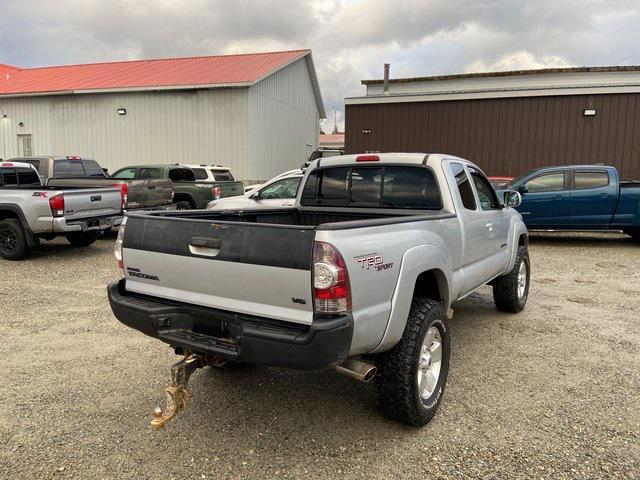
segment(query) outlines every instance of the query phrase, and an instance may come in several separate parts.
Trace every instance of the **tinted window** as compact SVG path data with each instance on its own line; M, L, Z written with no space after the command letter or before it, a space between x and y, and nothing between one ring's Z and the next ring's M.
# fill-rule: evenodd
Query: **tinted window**
M351 203L366 204L370 204L376 206L380 205L380 200L382 180L382 168L360 168L354 167L351 173Z
M375 168L353 167L353 175L349 167L328 168L312 173L307 180L302 195L302 205L382 207L425 209L442 209L442 204L436 181L431 171L421 167L411 167L389 166L382 168ZM349 177L357 190L349 192ZM382 199L377 189L382 180Z
M161 169L155 168L140 168L138 178L145 179L159 179L163 178L163 174Z
M14 168L1 168L0 171L0 176L2 177L4 186L5 185L17 185L17 177L16 172Z
M296 197L297 189L301 180L301 177L295 177L280 180L275 182L268 186L260 190L260 198L265 199L291 199Z
M195 181L195 175L191 169L172 169L169 173L169 179L173 181Z
M77 160L58 160L54 161L54 178L63 178L86 177L85 172L81 161Z
M467 174L462 164L458 163L451 163L450 168L455 178L462 202L464 207L469 210L476 210L477 207L474 194Z
M543 192L560 191L564 189L564 172L555 172L557 173L552 173L541 175L527 182L528 192L531 193L538 193Z
M82 160L81 163L84 168L86 176L93 177L105 177L104 173L102 169L95 160Z
M234 181L234 177L232 175L229 171L224 172L212 170L212 174L214 175L215 181Z
M204 180L208 179L207 171L203 168L192 168L196 180Z
M431 171L425 168L407 167L393 167L385 167L383 193L383 205L392 207L426 209L438 209L442 208L442 204L438 187L434 177Z
M136 169L134 168L126 168L118 171L113 174L112 178L125 179L132 179L135 177Z
M496 193L491 184L485 176L474 168L470 168L470 173L477 191L480 205L483 210L487 210L499 208L500 205L498 201Z
M39 171L40 167L40 160L32 160L28 159L30 160L24 160L26 164L27 163L28 163L32 165Z
M324 170L320 184L319 201L321 205L334 206L343 206L347 205L347 179L350 168L335 168Z
M605 172L574 172L574 189L588 189L604 187L609 184L608 174Z
M40 178L37 172L29 168L18 168L16 169L18 180L19 185L33 185L35 184L40 185Z

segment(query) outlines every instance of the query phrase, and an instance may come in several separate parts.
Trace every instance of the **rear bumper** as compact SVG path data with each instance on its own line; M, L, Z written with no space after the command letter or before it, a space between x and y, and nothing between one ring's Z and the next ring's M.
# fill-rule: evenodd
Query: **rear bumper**
M113 313L120 322L139 331L185 351L196 352L233 361L240 361L254 364L306 370L320 370L342 362L348 357L353 331L353 318L349 315L314 319L312 326L304 326L266 318L239 314L227 311L181 303L133 293L125 291L125 279L108 285L108 296Z
M56 233L62 233L77 232L106 230L118 225L122 222L122 215L115 215L113 216L109 216L86 218L75 220L67 220L65 217L53 218L53 231Z

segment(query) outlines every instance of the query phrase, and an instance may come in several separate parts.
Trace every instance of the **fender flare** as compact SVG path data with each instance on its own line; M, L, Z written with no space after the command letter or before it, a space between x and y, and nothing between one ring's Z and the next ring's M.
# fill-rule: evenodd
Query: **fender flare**
M522 219L517 219L517 218L513 221L511 230L513 233L511 240L510 238L511 248L511 257L505 273L509 272L513 269L517 257L519 241L520 237L524 234L528 239L528 231Z
M412 302L415 286L419 275L428 271L433 271L443 300L445 311L447 311L451 304L452 266L450 258L442 247L437 245L428 244L412 247L404 253L398 278L391 302L391 310L384 334L380 342L371 353L377 353L388 350L398 343L403 335Z

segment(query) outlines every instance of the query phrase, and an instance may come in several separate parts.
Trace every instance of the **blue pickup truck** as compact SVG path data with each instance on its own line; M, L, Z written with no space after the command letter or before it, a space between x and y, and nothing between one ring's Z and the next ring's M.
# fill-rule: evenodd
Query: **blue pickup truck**
M527 227L532 230L601 231L611 230L622 231L632 236L635 240L640 241L640 181L621 181L617 170L613 167L601 165L576 166L546 167L527 172L516 178L509 184L508 189L518 191L522 196L522 203L517 209L521 214Z

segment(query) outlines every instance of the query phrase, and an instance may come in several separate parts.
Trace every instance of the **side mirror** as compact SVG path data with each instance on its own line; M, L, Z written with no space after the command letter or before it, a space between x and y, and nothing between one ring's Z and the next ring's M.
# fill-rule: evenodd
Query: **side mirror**
M522 197L519 191L506 191L503 198L504 200L504 204L509 207L514 208L519 207L522 203Z
M249 198L255 200L260 200L261 198L260 193L261 192L257 191L255 192L249 196Z
M517 191L522 194L526 193L529 191L527 183L526 182L524 183L518 187Z

